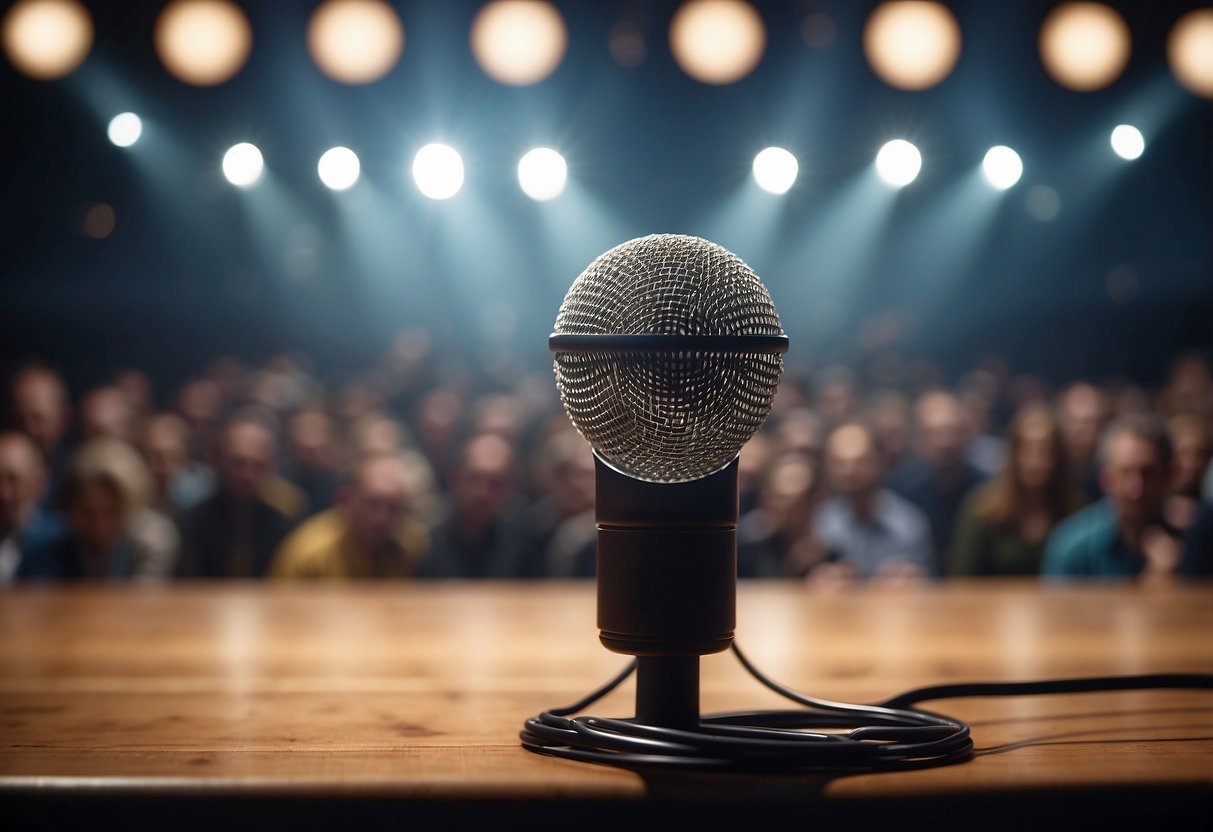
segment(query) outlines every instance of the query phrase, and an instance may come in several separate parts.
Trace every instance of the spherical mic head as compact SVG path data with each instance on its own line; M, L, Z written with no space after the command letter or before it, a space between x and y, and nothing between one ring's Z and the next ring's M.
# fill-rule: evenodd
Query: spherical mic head
M748 265L723 247L698 237L663 234L635 239L615 247L592 262L571 286L559 310L552 338L557 388L571 421L605 462L630 477L653 482L683 482L704 477L726 466L767 418L782 370L782 352L787 347L778 316L767 289ZM601 339L579 338L579 349L566 351L555 345L560 336L615 336Z

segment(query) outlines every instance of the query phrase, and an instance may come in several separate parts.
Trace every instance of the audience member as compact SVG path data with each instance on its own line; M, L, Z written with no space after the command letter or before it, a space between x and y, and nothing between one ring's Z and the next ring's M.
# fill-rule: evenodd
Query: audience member
M896 390L879 390L870 397L866 410L866 423L870 425L876 440L881 461L882 471L895 471L908 460L911 440L911 409L908 397Z
M472 438L464 445L452 477L452 509L450 517L432 529L430 556L422 563L418 575L430 578L504 578L541 577L542 567L520 520L510 504L514 486L517 461L512 447L500 436L489 434Z
M175 520L214 492L215 480L213 469L203 463L189 457L189 427L183 418L173 413L166 412L151 416L145 423L140 434L140 448L155 483L154 507Z
M739 515L743 515L757 507L759 495L768 469L774 456L773 444L766 434L760 432L752 436L740 450L738 464Z
M990 481L975 490L962 506L948 561L947 575L1034 575L1040 572L1047 536L1054 526L1077 509L1083 500L1069 473L1068 460L1059 428L1050 408L1040 404L1026 407L1015 419L1010 430L1009 451L1001 471Z
M186 577L229 578L263 577L275 552L299 516L302 499L299 495L294 514L283 507L281 499L266 493L274 486L277 439L271 422L255 410L235 415L222 429L217 450L218 480L216 491L185 514L181 522L183 542L181 574Z
M11 584L24 563L46 558L61 543L65 533L62 517L41 505L41 500L46 484L46 468L41 452L30 437L19 431L0 433L0 586Z
M816 384L815 409L828 428L832 428L856 416L859 403L859 381L852 369L842 366L832 366L822 370Z
M206 379L196 379L188 382L181 388L178 397L177 410L188 425L191 442L190 458L213 466L216 439L222 417L223 407L220 386L213 381Z
M970 492L985 478L967 459L966 452L971 435L971 430L965 410L957 397L949 392L937 390L921 395L915 406L916 457L905 463L889 477L887 487L920 508L928 518L935 547L935 557L930 569L934 575L948 571L946 561L960 508Z
M1148 573L1165 574L1176 570L1180 554L1180 543L1173 530L1166 525L1162 515L1172 457L1171 444L1164 424L1154 417L1132 416L1116 420L1106 430L1099 450L1100 480L1106 498L1081 510L1060 524L1048 538L1043 570L1050 577L1124 578Z
M410 576L427 551L428 541L424 527L408 515L409 499L406 473L400 460L391 454L363 458L352 466L340 489L336 506L311 517L288 536L279 548L271 565L270 575L280 578L402 578Z
M70 402L67 385L58 373L44 365L30 364L19 370L12 379L10 387L12 415L15 427L31 438L39 448L47 465L47 483L43 499L44 504L57 493L60 477L69 455L67 436L70 425Z
M166 579L174 573L179 547L178 531L170 519L149 507L153 489L151 477L138 453L128 444L116 439L103 438L86 442L74 453L64 476L62 499L69 533L58 546L44 551L41 557L24 559L16 574L19 579L119 579L136 578Z
M738 576L745 578L769 578L803 576L813 567L825 560L825 551L812 533L811 520L819 492L818 468L810 458L801 454L785 454L773 460L767 468L755 508L741 516L738 525Z
M1208 418L1193 412L1182 411L1170 417L1167 424L1174 455L1169 493L1164 514L1169 524L1178 530L1185 530L1192 522L1201 501L1204 474L1213 462L1213 426Z
M591 446L573 429L567 428L545 442L538 453L535 477L541 496L535 500L526 514L526 529L535 546L542 554L546 575L567 577L593 575L594 571L592 548L596 538L594 518L595 471Z
M123 390L115 385L106 385L89 390L81 400L79 407L78 424L81 438L85 441L100 439L114 439L128 443L133 442L135 431L135 413Z
M289 420L286 435L286 451L283 469L284 477L304 492L308 513L314 514L333 506L341 480L338 460L339 450L332 419L323 410L314 408L297 411ZM392 453L398 450L398 446L382 453Z
M915 577L930 574L933 548L928 519L915 505L880 486L881 473L876 445L870 430L860 424L848 423L833 430L826 441L826 473L833 495L815 509L811 521L813 533L827 550L827 561L816 566L809 573L811 578L828 581L859 579Z
M1057 412L1066 447L1070 457L1070 468L1075 480L1089 500L1098 500L1102 495L1098 466L1096 456L1101 434L1107 420L1107 406L1103 393L1091 383L1080 381L1070 385L1063 390L1057 400Z

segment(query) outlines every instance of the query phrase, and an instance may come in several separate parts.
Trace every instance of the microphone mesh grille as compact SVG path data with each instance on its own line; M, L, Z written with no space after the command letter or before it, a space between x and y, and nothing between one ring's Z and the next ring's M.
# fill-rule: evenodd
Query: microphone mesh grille
M736 352L655 351L644 353L558 353L555 359L556 385L571 421L605 461L628 476L654 482L682 482L706 476L727 465L767 418L782 370L782 355ZM638 238L611 249L591 263L571 286L557 315L555 334L783 335L779 319L767 290L749 266L725 248L696 237L665 234Z

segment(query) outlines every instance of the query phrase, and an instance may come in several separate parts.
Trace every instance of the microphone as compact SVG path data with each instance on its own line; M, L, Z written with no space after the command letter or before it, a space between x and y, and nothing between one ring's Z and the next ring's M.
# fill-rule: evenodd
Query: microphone
M736 591L737 457L742 446L759 429L769 414L788 344L771 297L757 275L740 258L717 244L690 235L658 234L627 241L596 258L568 289L549 340L559 395L573 424L595 450L596 484L598 624L601 642L612 651L637 656L636 723L689 730L699 725L698 657L727 649L734 639Z

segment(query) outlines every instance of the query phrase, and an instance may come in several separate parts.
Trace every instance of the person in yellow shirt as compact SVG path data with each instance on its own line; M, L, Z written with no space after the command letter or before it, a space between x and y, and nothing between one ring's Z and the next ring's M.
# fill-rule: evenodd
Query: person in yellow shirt
M381 454L361 458L349 472L339 492L336 505L306 521L285 539L277 551L269 571L273 578L324 578L333 579L404 578L409 576L428 548L428 538L423 526L409 517L408 480L403 464L396 456Z

